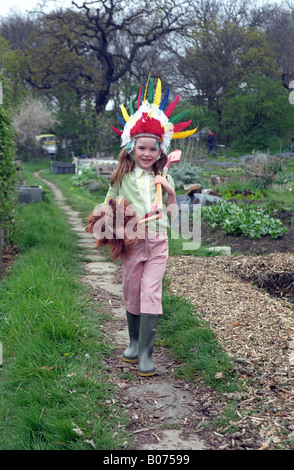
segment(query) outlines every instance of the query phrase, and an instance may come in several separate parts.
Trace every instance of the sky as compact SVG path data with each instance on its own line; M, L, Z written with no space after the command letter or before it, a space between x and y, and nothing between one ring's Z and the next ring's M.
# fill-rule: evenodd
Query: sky
M38 0L2 0L0 10L0 16L8 16L12 12L16 11L24 14L28 11L34 9L39 3L43 3ZM52 8L55 6L71 6L71 0L50 0L47 5ZM283 0L256 0L256 6L261 6L268 3L274 4L275 3L279 4L283 3ZM82 4L82 0L76 2ZM290 5L293 2L289 1Z
M32 10L38 6L38 4L43 4L42 0L10 0L6 1L2 0L0 8L0 16L3 17L8 16L12 12L16 12L20 13L25 14L29 11ZM55 6L59 7L60 6L71 6L71 0L50 0L45 3L48 3L48 8L52 8ZM75 2L79 4L79 1Z

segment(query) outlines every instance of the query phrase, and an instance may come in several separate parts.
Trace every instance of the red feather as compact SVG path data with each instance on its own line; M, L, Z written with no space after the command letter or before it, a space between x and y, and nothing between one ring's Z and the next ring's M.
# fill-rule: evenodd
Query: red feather
M111 125L111 127L114 132L120 136L121 136L123 132L115 128Z
M139 109L141 102L140 104L141 100L141 96L143 87L143 85L142 85L139 92L138 99L137 109Z
M169 105L165 112L165 115L168 117L172 114L179 100L180 96L181 95L177 95L176 99Z
M188 120L190 121L179 123L174 125L173 131L175 132L179 132L183 130L183 129L191 124L192 120Z

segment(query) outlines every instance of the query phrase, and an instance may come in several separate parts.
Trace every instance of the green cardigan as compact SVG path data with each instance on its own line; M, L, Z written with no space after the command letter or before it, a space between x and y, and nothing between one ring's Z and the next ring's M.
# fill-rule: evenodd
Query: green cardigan
M104 203L108 203L109 198L115 199L121 196L125 196L126 201L134 205L134 211L140 219L142 217L147 213L147 209L141 196L138 188L136 175L134 171L132 171L125 175L122 182L121 187L117 180L113 185L109 187ZM154 230L161 231L165 231L169 225L166 210L166 206L168 198L168 194L163 191L163 213L162 218L154 222L149 222L149 229ZM168 180L174 189L174 182L171 176L168 174Z

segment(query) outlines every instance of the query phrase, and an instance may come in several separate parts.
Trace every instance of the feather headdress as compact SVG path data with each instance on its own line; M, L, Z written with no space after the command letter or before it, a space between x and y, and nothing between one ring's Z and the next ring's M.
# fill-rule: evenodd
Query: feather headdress
M130 115L123 104L121 106L122 118L117 114L118 119L123 127L123 131L111 126L113 131L121 137L121 146L126 148L129 151L133 150L135 137L150 135L159 141L161 150L166 154L172 139L181 139L196 133L197 127L191 130L182 131L190 125L192 121L181 122L182 118L186 115L188 111L183 112L172 116L181 95L178 95L172 103L168 105L169 87L162 99L161 94L161 80L158 79L156 88L154 93L153 81L150 74L138 93L137 109L134 113L133 103L131 99L129 108Z

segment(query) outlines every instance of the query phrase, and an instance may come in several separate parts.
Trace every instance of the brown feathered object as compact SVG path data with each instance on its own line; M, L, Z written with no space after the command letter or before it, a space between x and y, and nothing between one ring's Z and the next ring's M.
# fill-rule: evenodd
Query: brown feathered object
M124 198L110 200L108 204L103 205L97 212L98 213L92 212L87 218L89 225L84 229L89 233L93 233L96 239L96 248L108 245L110 252L110 256L113 261L119 258L124 259L129 253L131 248L137 244L140 239L144 238L146 226L138 225L138 219L129 207L130 205Z

